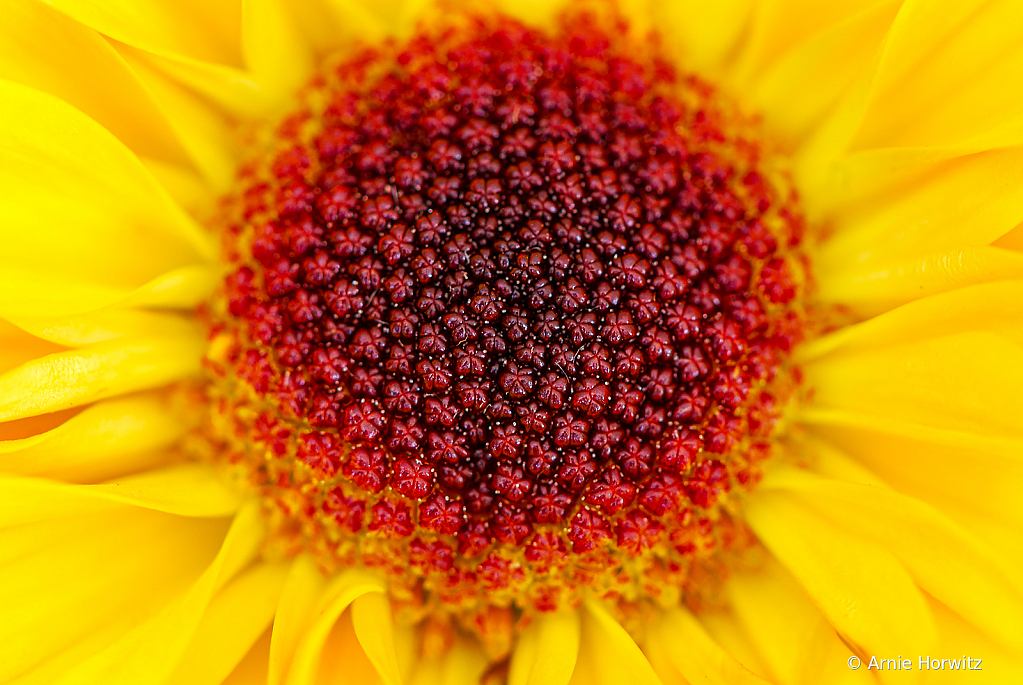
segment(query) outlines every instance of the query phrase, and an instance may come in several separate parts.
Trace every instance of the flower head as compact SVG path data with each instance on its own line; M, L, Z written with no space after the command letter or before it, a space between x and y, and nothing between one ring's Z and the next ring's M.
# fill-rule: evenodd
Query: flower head
M1008 683L1018 679L1023 620L1018 521L1021 359L1015 327L1021 311L1019 110L1002 85L1018 78L1018 10L1010 3L969 9L916 1L847 8L665 6L536 10L517 4L470 13L402 4L400 11L326 0L199 7L10 3L0 33L0 165L5 241L0 286L5 362L0 381L1 550L0 680L19 682L511 682L828 682L876 674L878 663L988 671Z

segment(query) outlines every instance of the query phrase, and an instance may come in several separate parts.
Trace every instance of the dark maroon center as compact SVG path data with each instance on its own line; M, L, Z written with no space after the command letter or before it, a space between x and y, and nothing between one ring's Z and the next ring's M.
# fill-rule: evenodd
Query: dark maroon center
M414 41L383 74L371 59L346 64L313 145L296 144L276 156L271 185L254 186L251 196L270 193L273 220L258 229L250 250L256 262L229 277L230 312L245 320L249 339L272 353L257 376L304 428L299 456L327 477L340 473L370 499L388 489L418 503L418 524L425 530L458 536L469 557L495 542L522 545L540 524L559 524L577 550L592 547L590 524L606 533L630 511L661 518L684 507L707 507L735 478L726 455L770 413L771 397L764 392L796 333L786 316L795 291L777 241L761 219L783 201L756 171L755 153L730 140L701 83L678 80L668 68L614 56L604 35L584 28L554 39L505 21L448 44ZM642 529L618 544L646 547Z

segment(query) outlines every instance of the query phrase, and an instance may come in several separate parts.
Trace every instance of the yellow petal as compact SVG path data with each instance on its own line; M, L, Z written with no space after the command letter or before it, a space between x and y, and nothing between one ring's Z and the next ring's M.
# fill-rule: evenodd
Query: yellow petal
M375 42L385 37L387 30L385 23L376 16L359 0L325 0L319 1L303 0L289 3L289 9L294 13L296 22L318 53L324 53L362 42Z
M0 625L0 680L7 682L20 675L17 682L53 683L70 668L106 648L155 615L192 585L214 558L227 530L227 520L186 518L126 505L116 505L101 509L85 510L80 507L71 515L54 514L36 522L10 521L0 513L0 597L4 618ZM45 509L61 509L45 498L38 504ZM75 486L64 486L76 497L80 489ZM12 494L5 487L5 502Z
M311 557L307 555L300 555L293 563L284 587L274 623L268 663L268 685L280 685L283 681L299 643L313 616L317 602L323 591L325 581Z
M227 676L221 685L266 685L268 678L268 665L271 637L271 631L267 629L231 673Z
M17 306L20 313L8 314L9 319L18 323L19 327L37 336L75 346L133 334L173 333L182 330L181 320L134 312L129 308L192 309L208 298L220 280L222 268L212 265L195 265L172 270L131 291L105 288L94 288L83 284L57 281L43 274L0 274L0 293L5 289L26 291ZM43 347L39 352L24 359L41 356L55 350ZM49 310L66 313L40 315ZM115 305L119 310L109 309L107 305Z
M756 492L746 502L746 517L753 530L769 549L796 577L843 638L867 654L925 653L933 648L937 639L934 624L922 595L897 559L877 545L842 530L778 492Z
M166 459L160 452L181 437L188 426L174 416L161 398L153 395L142 395L97 403L50 431L27 438L0 442L0 471L22 475L57 478L65 482L95 482L137 471Z
M891 194L877 202L857 202L857 206L838 213L834 219L835 233L823 245L815 265L824 273L830 270L883 268L894 261L946 251L987 245L1023 221L1023 147L987 152L943 163L919 183ZM843 193L853 193L855 180L847 179L834 187L844 186ZM824 191L807 194L817 200L828 201Z
M137 289L120 302L121 306L182 309L193 309L209 297L221 277L221 268L213 265L195 265L168 271Z
M251 72L274 89L288 93L302 86L312 72L312 60L308 48L298 33L292 18L279 0L242 0L242 50L246 64Z
M287 572L287 566L283 564L261 564L236 578L214 597L202 618L193 638L167 685L219 685L244 657L271 623Z
M917 425L881 417L831 410L810 410L801 414L800 421L812 427L812 431L843 450L899 491L928 502L944 512L953 503L974 511L982 517L1007 524L1023 532L1023 507L1020 502L1018 484L1023 481L1023 439L999 437Z
M209 188L196 171L182 165L166 163L151 157L140 155L140 160L152 175L168 193L177 204L194 216L201 216L203 211L208 210L214 198L210 196Z
M0 318L0 373L8 371L41 356L66 350L66 347L43 340Z
M0 420L8 420L55 411L100 400L113 396L161 386L197 373L203 348L203 338L197 334L188 338L115 340L71 351L52 354L26 363L0 376Z
M746 651L745 639L751 642L760 672L771 680L788 685L802 682L808 661L814 656L819 634L823 629L834 635L834 630L796 579L774 559L768 559L754 571L742 571L733 575L726 584L725 595L740 626L731 626L729 644L734 645L737 641ZM717 627L728 626L727 616L718 616ZM747 652L745 656L748 666L751 659ZM707 615L704 620L715 618Z
M987 435L1020 438L1023 434L1020 418L1023 406L1023 347L993 333L978 331L959 333L860 352L835 353L806 366L807 385L814 388L814 408L843 410L928 426Z
M131 69L160 110L191 160L215 192L222 192L229 188L235 173L235 152L231 145L232 139L227 122L222 115L200 98L153 67L138 49L123 45L118 47L119 53Z
M89 485L70 485L50 480L12 476L0 476L0 524L15 525L64 516L73 516L81 512L101 511L123 504L189 517L225 517L237 511L239 506L238 495L217 478L208 467L195 464L188 464L122 478L110 483Z
M858 77L841 101L798 154L796 176L805 192L818 186L832 163L851 148L877 96L904 78L911 78L916 68L924 62L968 21L985 0L909 0L903 2L882 44L881 50L871 66Z
M981 283L1023 278L1023 254L996 247L987 246L952 250L907 260L899 260L886 264L872 264L868 267L852 265L844 269L820 274L818 293L822 299L849 307L859 316L867 317L909 302L936 294Z
M124 337L134 338L143 337L185 337L194 332L195 323L191 318L178 314L157 313L121 308L107 308L91 312L57 317L36 317L26 316L12 317L10 321L35 336L66 347L77 347Z
M727 59L731 57L738 40L748 23L753 3L749 0L729 0L720 2L708 3L697 0L683 0L669 3L652 3L653 19L665 37L665 47L676 55L681 65L702 71L714 73L722 71Z
M863 3L855 0L839 0L827 3L818 3L811 0L769 0L756 4L753 14L753 19L730 74L730 79L740 87L747 87L759 77L763 70L789 51L862 10Z
M799 357L802 362L814 361L834 352L857 352L919 341L953 332L980 331L993 333L1019 344L1023 344L1023 281L1007 281L972 286L918 300L864 322L843 328L838 331L815 340L800 350Z
M582 615L582 648L580 652L579 663L585 660L592 669L593 674L596 678L595 682L604 685L615 685L619 683L628 682L637 685L660 685L660 681L638 645L602 604L594 600L588 600Z
M254 558L264 533L264 526L257 506L253 503L239 511L216 558L188 591L147 622L139 626L112 645L73 668L59 682L63 685L90 685L100 682L111 685L155 685L166 681L184 653L216 591Z
M881 487L887 486L886 482L872 471L849 456L830 442L820 438L815 431L807 431L807 434L794 441L793 446L814 472L832 479Z
M711 638L743 666L757 675L765 678L769 671L764 665L756 649L732 611L708 609L700 612L699 619L701 624Z
M102 3L88 2L81 0L48 0L49 4L81 23L110 37L148 51L176 55L236 66L241 66L240 28L241 18L238 3L219 0L209 2L156 0L116 0Z
M52 94L86 114L113 134L138 155L150 157L166 163L189 165L188 158L155 105L110 44L94 31L42 3L29 0L11 0L5 4L4 21L0 27L0 77Z
M934 43L934 33L943 33L940 27L926 36L893 36L893 47L879 77L878 90L854 145L861 148L909 146L934 147L952 146L975 137L982 137L1011 123L1016 133L1014 145L1023 141L1023 93L1004 85L1020 81L1023 75L1023 13L1017 2L986 2L971 12L973 3L958 2L932 3L929 12L942 12L944 16L932 15L929 20L946 24L962 10L963 21ZM912 49L910 42L919 43L926 51Z
M384 685L384 681L376 668L368 658L355 633L352 620L352 613L350 609L342 614L332 629L322 649L315 685L347 685L347 683L356 683L368 685Z
M316 680L317 669L322 649L332 628L346 608L356 599L368 593L384 593L385 587L378 578L362 571L351 570L345 572L330 582L317 603L318 607L313 620L299 642L287 676L287 685L313 685Z
M1013 685L1023 681L1023 660L1019 653L1009 652L979 632L957 614L930 597L929 604L938 626L941 640L940 653L916 656L911 664L918 669L924 668L920 657L927 657L928 663L932 659L950 658L960 660L965 658L982 659L979 664L973 662L966 664L967 668L951 669L951 663L945 662L939 672L931 671L935 681L965 685L977 681L978 670L970 670L968 666L974 666L983 671L984 681L1004 685Z
M571 678L578 657L580 637L580 621L578 611L568 610L552 614L540 614L528 628L520 634L510 662L509 685L566 685Z
M792 494L834 523L853 533L878 544L899 559L920 587L995 638L1016 648L1023 646L1023 595L1006 574L1003 566L969 533L931 507L888 488L824 479L794 468L778 468L769 472L760 486L764 491L775 490Z
M9 82L0 82L0 210L6 218L0 232L4 245L0 266L6 274L0 282L0 314L64 314L96 308L103 297L130 291L164 272L214 256L211 240L170 198L128 149L98 124L56 98ZM61 293L59 287L71 287L71 292Z
M459 638L454 646L444 657L441 672L440 685L462 685L463 683L480 682L488 664L482 650L477 646Z
M993 246L1011 250L1018 252L1023 251L1023 223L1021 223L992 243Z
M360 645L386 685L400 685L403 681L401 670L399 666L395 641L393 619L390 604L386 597L379 593L369 593L358 597L353 601L351 610L353 626Z
M767 126L791 143L798 143L841 97L850 86L871 64L900 5L898 0L871 3L860 8L794 46L772 63L751 85L751 98L764 114Z
M767 685L767 682L745 668L714 642L695 618L683 608L665 610L660 624L656 629L659 640L674 665L688 682L702 682L708 685Z

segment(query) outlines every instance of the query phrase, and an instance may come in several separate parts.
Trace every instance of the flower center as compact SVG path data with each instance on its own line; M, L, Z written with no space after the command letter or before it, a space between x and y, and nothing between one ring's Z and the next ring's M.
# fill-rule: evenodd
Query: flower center
M622 33L583 16L550 35L506 19L472 19L399 45L367 51L325 70L305 94L305 106L274 133L274 151L247 167L223 214L231 273L212 313L210 404L218 409L206 431L264 501L282 550L312 550L326 568L373 567L389 579L393 601L415 614L448 615L487 634L525 612L577 605L586 595L671 603L692 586L694 566L712 567L743 530L729 515L729 490L752 482L768 453L779 410L795 385L785 357L803 329L799 214L743 120L727 111L707 85L639 52Z

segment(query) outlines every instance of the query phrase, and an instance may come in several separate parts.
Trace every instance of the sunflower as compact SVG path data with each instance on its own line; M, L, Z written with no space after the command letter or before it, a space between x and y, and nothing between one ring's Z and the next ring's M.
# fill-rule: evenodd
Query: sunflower
M561 3L503 2L484 10L407 0L86 3L73 0L6 0L0 24L0 203L0 336L0 681L15 683L501 683L766 683L1023 681L1023 392L1023 90L1023 13L1016 1L624 2L567 9Z

